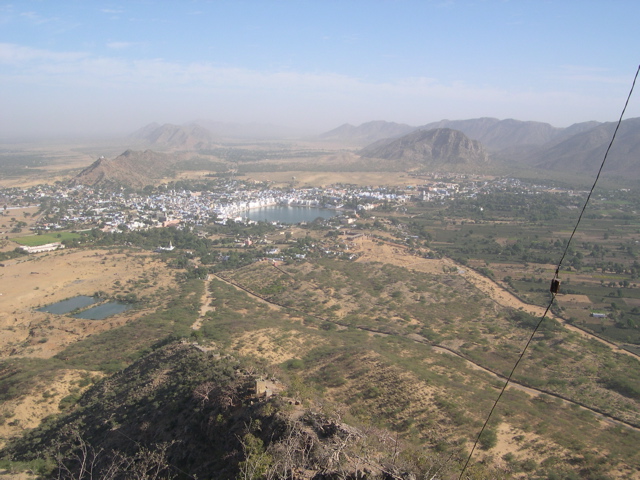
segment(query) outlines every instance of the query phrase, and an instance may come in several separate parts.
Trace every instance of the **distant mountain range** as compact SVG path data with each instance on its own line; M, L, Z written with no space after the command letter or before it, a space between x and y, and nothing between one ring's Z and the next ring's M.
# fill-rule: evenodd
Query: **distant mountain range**
M357 126L345 124L320 136L323 140L338 141L354 144L362 143L365 139L372 141L359 152L362 157L411 162L435 168L444 168L453 165L472 172L478 165L485 165L536 168L562 172L591 174L599 167L615 128L615 123L586 122L574 124L566 128L557 128L545 123L513 120L499 120L492 117L467 120L444 120L417 127L389 122L370 122ZM640 117L623 121L605 167L605 175L640 179ZM444 130L460 131L464 136L444 134ZM441 132L437 134L427 135L423 132ZM476 141L478 145L469 142Z
M218 146L219 142L236 139L249 140L280 139L306 133L289 128L262 124L240 124L219 122L208 120L199 120L182 125L150 123L129 136L127 140L137 146L151 147L156 149L169 150L200 150L212 148Z
M599 168L616 126L616 121L599 125L591 129L571 136L558 143L546 145L538 151L531 154L525 159L526 163L543 169L568 172L579 172L589 174L595 174ZM622 122L604 168L604 173L621 177L640 179L640 118L632 118Z
M497 151L508 148L535 145L542 145L555 140L561 140L575 134L584 132L601 124L597 122L586 122L575 124L566 128L558 128L546 123L530 121L522 121L511 119L501 120L494 118L485 117L476 119L462 120L443 120L420 126L413 126L391 122L377 121L369 122L356 126L345 124L337 128L319 135L321 139L347 142L368 144L382 139L399 137L417 130L429 130L447 128L460 131L471 139L479 141L487 148L493 151Z
M566 128L557 128L545 123L521 121L509 119L480 118L468 120L444 120L418 127L390 122L376 121L354 126L346 124L323 134L318 138L324 142L334 142L363 146L358 153L364 162L383 162L376 165L392 169L418 167L440 170L473 172L490 171L498 172L507 165L512 173L517 168L536 169L590 175L595 173L611 140L616 124L592 122L577 123ZM195 122L184 126L151 123L129 136L130 143L145 149L131 149L112 159L100 158L76 177L74 182L93 185L109 183L140 187L166 177L176 170L176 164L195 151L219 147L211 131ZM640 117L623 121L604 169L604 175L640 180ZM219 134L227 127L227 136L233 129L229 125L210 122L209 127L219 127Z
M444 120L419 127L422 131L437 128L449 128L461 131L470 138L481 142L484 146L493 151L497 151L512 147L532 146L543 145L549 142L569 136L593 128L600 124L596 122L586 122L573 125L567 128L558 128L546 123L530 121L522 121L511 119L500 120L486 117L477 119L452 121Z

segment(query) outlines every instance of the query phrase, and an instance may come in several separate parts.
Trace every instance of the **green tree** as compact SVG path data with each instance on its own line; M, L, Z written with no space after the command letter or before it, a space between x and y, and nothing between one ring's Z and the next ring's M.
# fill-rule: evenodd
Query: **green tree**
M479 440L480 447L484 450L489 450L497 445L497 434L495 430L491 429L486 429L482 434Z
M272 462L271 456L265 452L263 441L259 438L248 432L242 439L242 446L245 459L239 465L240 470L236 480L256 480L262 478L267 472Z

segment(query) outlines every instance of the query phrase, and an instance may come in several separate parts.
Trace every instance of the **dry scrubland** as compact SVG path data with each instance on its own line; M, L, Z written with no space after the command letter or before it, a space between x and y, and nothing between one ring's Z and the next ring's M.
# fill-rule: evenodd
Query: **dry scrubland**
M323 390L322 398L352 407L346 411L369 420L384 418L403 429L411 430L435 446L445 438L453 444L468 436L468 426L474 431L504 382L485 369L451 354L455 352L504 375L523 347L528 334L505 317L511 311L527 311L539 316L543 309L525 303L489 279L448 259L430 260L410 255L404 248L360 238L352 250L361 254L357 262L367 266L361 275L378 282L378 294L369 297L353 277L343 276L352 267L335 264L280 266L281 272L264 263L225 274L228 278L289 311L307 312L317 316L306 320L309 325L324 319L339 326L335 333L359 330L370 340L355 341L357 352L327 353L306 361L305 379L321 378L331 386ZM566 325L542 330L543 334L535 343L563 345L546 352L544 346L526 357L516 381L507 392L493 429L497 439L496 445L487 452L479 451L478 456L508 468L508 462L537 463L546 458L574 464L585 449L606 456L602 440L639 432L638 428L599 415L597 411L607 412L622 420L637 424L637 402L603 389L596 383L554 393L553 382L539 389L526 386L536 371L543 378L559 374L548 362L561 362L567 369L563 378L578 378L599 365L603 348L609 349L608 358L630 357L629 353L582 331ZM237 349L258 356L269 362L308 357L309 353L299 334L277 335L272 329L264 328L243 336ZM431 319L403 316L416 294L410 275L436 276L444 291L435 283L419 292L429 297L421 310L434 313ZM398 342L394 348L392 364L388 355L367 349L370 342L392 342L399 336L415 343ZM620 478L632 477L638 455L634 459L614 475ZM390 265L402 267L385 278L375 278ZM465 309L484 321L469 325ZM438 387L437 375L449 379ZM426 344L440 344L446 348L420 346ZM328 340L315 340L320 349ZM407 284L398 282L401 275L406 275ZM453 311L443 324L441 316ZM315 323L321 330L326 323ZM456 272L446 276L443 270Z
M148 254L120 253L104 250L63 250L45 254L39 254L6 262L4 267L0 269L0 327L2 331L0 350L1 357L20 356L50 358L71 343L104 330L118 327L130 319L142 314L144 310L135 311L103 321L97 321L78 319L36 311L37 308L79 295L91 296L98 291L109 297L135 289L137 294L152 297L173 286L174 281L171 275L166 275L166 265Z
M166 264L145 253L120 253L104 250L63 250L50 253L34 255L6 262L0 271L0 359L33 358L49 359L77 341L107 330L116 329L142 315L151 308L163 303L162 293L175 287L173 276L167 274ZM3 403L0 407L0 415L7 420L0 426L0 440L20 435L26 428L36 427L44 417L58 413L61 400L72 393L77 394L90 384L88 378L95 380L102 376L101 372L64 369L45 382L38 380L28 388L28 393ZM114 297L135 288L137 295L150 299L141 307L101 321L79 319L37 311L37 308L80 295L92 296L96 291L107 297Z
M265 262L223 273L224 278L255 292L255 297L212 275L205 283L207 290L198 295L193 327L204 334L203 342L276 369L281 368L284 379L300 397L325 406L342 418L392 427L441 451L468 447L502 382L486 370L453 355L454 351L500 372L512 361L527 335L502 317L506 311L524 309L537 313L537 307L527 305L487 278L446 258L429 260L412 255L405 248L362 237L351 244L351 251L360 255L357 262L327 260L275 267ZM4 317L2 355L50 357L73 342L108 329L117 328L143 312L135 312L98 322L34 312L36 307L74 296L101 290L112 296L132 289L151 298L173 286L173 276L155 254L101 250L76 250L42 254L11 262L0 271L5 288L0 303ZM621 427L589 411L536 390L515 385L507 391L498 421L491 425L496 438L494 447L478 452L476 458L508 471L512 464L539 465L545 459L554 464L579 463L586 450L599 457L622 434L629 443L634 429ZM79 370L62 370L50 383L33 385L32 392L2 406L9 420L0 432L7 438L37 424L39 419L55 412L60 400L71 393L80 394L92 374ZM621 444L622 454L617 451L616 478L629 478L639 459ZM557 332L555 339L571 353L579 344L579 337ZM499 351L508 348L510 359L477 353L490 343ZM468 323L473 318L496 318L484 325ZM525 371L541 367L534 362Z
M387 428L446 457L469 449L507 374L530 333L530 318L521 315L538 316L545 310L519 297L499 278L533 274L551 278L554 265L492 264L495 280L477 272L486 265L478 259L465 266L448 258L425 259L392 242L390 234L388 244L368 237L354 240L348 250L359 255L356 262L322 259L277 267L265 262L211 276L187 294L188 301L196 305L185 320L199 341L213 352L228 352L284 380L293 396L355 424ZM490 426L495 442L476 452L473 462L485 461L506 476L528 479L537 468L554 468L560 475L588 471L594 479L601 473L613 478L639 478L640 406L637 399L606 388L608 375L621 375L638 358L610 343L550 315L548 324L536 337ZM49 359L78 343L115 331L177 299L180 287L175 274L156 253L114 248L60 251L7 261L0 271L0 359ZM27 392L1 405L0 439L8 440L60 410L65 398L77 397L103 374L95 370L65 368L30 385ZM402 172L311 172L286 168L286 162L272 164L284 171L247 173L243 178L286 186L320 186L336 183L371 185L409 185L420 181ZM37 312L36 308L78 295L92 295L99 290L105 298L135 293L141 301L138 308L99 322ZM89 156L77 153L72 163L52 162L20 185L63 179L88 162ZM589 308L587 295L561 295L557 301L569 311ZM318 160L327 169L355 158L347 151ZM200 179L208 172L191 170L172 178ZM3 217L34 222L33 208L25 218L20 210ZM572 272L573 282L593 281ZM510 244L513 238L496 238L497 244ZM17 179L5 179L0 185L16 185ZM5 241L2 250L12 250L16 245ZM442 231L452 231L457 227L442 225ZM308 233L296 230L293 240Z

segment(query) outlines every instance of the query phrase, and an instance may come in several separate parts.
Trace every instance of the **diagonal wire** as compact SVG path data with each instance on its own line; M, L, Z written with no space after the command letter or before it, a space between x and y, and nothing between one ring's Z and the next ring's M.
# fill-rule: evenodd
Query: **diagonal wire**
M636 83L637 78L640 71L640 64L637 70L630 90L628 96L621 114L603 159L593 184L581 211L575 226L556 269L556 277L568 250L570 244L579 225L599 178L602 171L610 150L613 144L620 126Z
M500 400L511 380L516 369L526 352L535 335L542 324L555 300L557 293L559 271L563 261L567 253L572 240L576 232L602 171L610 150L613 144L635 86L640 70L640 65L639 65L623 109L595 179L580 214L555 271L554 277L551 284L551 299L549 303L513 367L500 393L494 403L475 441L472 449L460 473L459 480L461 480L465 472L482 435L487 426L490 419Z

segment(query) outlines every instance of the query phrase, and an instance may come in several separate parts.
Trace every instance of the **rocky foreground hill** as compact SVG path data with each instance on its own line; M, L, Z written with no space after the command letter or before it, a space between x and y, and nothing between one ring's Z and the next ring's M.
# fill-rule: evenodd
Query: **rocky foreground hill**
M259 478L332 479L357 478L398 480L419 478L435 467L434 463L406 454L393 433L379 428L355 428L316 405L300 405L292 389L272 381L265 381L251 368L245 368L232 357L222 357L183 341L162 346L124 370L92 387L69 414L54 419L10 445L2 454L18 460L29 460L38 457L57 458L57 464L49 478L90 478L97 479L144 478L255 479ZM442 474L452 467L444 465L437 467Z

